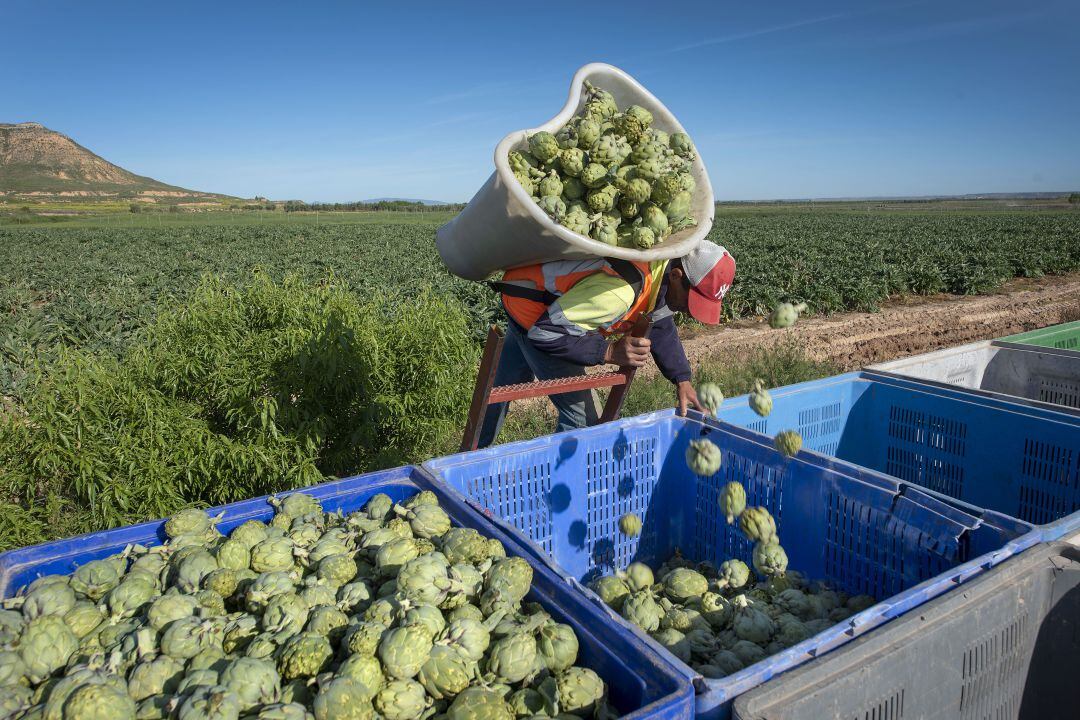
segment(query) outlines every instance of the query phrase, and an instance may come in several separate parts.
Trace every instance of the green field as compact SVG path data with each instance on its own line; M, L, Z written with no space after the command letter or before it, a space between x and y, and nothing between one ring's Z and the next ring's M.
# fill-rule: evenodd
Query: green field
M443 269L434 248L434 229L450 217L445 213L248 213L122 215L0 226L0 549L158 516L185 505L226 502L350 473L424 459L453 449L459 436L485 326L499 315L495 295L484 286L452 277ZM898 209L846 203L830 209L819 206L720 206L711 238L729 248L738 262L737 280L725 306L729 318L765 314L779 300L804 300L814 313L874 309L888 297L908 293L984 293L1013 277L1063 273L1080 269L1080 212L1065 210ZM775 386L831 373L831 367L810 363L792 346L754 358L743 367L703 367L698 376L718 381L727 393L745 392L756 376ZM641 412L670 404L670 386L656 380L635 385L627 412ZM528 413L513 419L503 440L548 431L549 417Z
M450 215L437 213L234 213L123 215L78 219L56 224L0 227L0 392L14 397L33 357L59 344L119 354L131 336L161 308L180 302L205 272L237 282L259 268L277 278L293 272L310 281L332 274L362 296L379 287L402 293L425 284L462 302L478 335L497 312L496 298L484 286L454 278L443 270L433 246L434 229ZM711 238L731 249L738 263L737 281L727 303L728 317L765 314L779 300L803 299L816 314L850 309L873 310L887 297L903 293L980 293L993 290L1008 278L1068 272L1080 266L1080 212L1015 212L959 210L947 213L876 211L873 204L844 204L831 211L803 206L721 206Z

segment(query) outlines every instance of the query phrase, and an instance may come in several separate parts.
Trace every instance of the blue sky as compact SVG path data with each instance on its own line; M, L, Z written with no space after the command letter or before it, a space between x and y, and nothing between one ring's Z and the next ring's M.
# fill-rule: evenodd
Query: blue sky
M390 196L466 201L491 173L493 148L506 133L545 121L562 107L574 69L590 61L606 61L626 69L668 105L696 140L720 200L1066 190L1080 189L1080 17L1075 0L974 0L734 3L453 3L259 2L175 3L6 0L0 59L6 78L0 98L0 122L39 121L132 171L191 188L240 195L334 201Z

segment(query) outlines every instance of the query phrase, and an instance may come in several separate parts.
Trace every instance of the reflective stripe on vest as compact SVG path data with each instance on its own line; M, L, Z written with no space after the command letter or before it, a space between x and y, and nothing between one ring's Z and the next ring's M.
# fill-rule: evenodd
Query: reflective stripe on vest
M510 317L527 331L532 327L554 302L582 280L599 272L626 280L635 291L634 299L627 310L615 316L598 331L604 336L628 332L638 317L651 311L656 307L657 296L668 261L653 263L596 258L587 260L565 260L523 267L507 271L499 283L492 283L493 287L502 291L502 301Z

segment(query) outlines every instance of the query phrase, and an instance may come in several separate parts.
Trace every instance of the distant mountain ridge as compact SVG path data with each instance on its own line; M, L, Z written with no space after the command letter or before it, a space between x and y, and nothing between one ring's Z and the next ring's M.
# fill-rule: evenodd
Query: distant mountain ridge
M35 122L0 124L0 194L31 197L132 198L153 202L160 200L219 200L228 198L224 195L194 191L135 174L104 159L65 135Z

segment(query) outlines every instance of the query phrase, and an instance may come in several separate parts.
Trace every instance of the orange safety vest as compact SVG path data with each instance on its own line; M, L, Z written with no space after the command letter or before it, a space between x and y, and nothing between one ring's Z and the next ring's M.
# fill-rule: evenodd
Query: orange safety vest
M628 309L598 331L605 336L629 333L638 318L654 310L657 285L650 262L637 262L614 258L598 258L595 262L567 260L527 266L506 271L501 281L490 284L501 292L503 304L510 317L526 330L530 329L555 301L583 279L601 272L616 277L621 277L634 289L635 297Z

